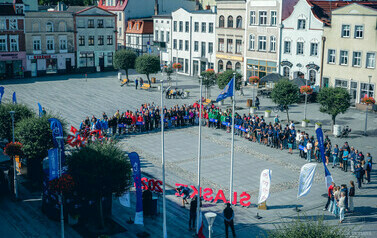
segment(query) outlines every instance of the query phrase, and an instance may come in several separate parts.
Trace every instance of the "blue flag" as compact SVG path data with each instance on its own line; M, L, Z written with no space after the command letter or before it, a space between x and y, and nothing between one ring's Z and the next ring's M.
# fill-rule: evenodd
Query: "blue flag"
M12 99L14 104L17 104L16 93L15 91L13 94L13 95Z
M64 140L61 140L59 141L55 138L59 137L63 137L63 129L61 124L59 120L55 118L51 118L47 120L51 123L50 124L52 132L54 146L55 148L59 147L59 144L60 142L61 148L64 148Z
M58 150L57 148L56 148L48 150L49 166L49 181L54 180L52 179L58 178L59 170Z
M222 91L219 95L216 100L216 102L218 102L222 100L223 100L228 97L232 97L233 95L233 90L235 78L234 76Z
M139 155L135 152L132 152L127 155L129 156L133 172L133 177L136 190L136 211L134 224L142 224L143 226L143 208L142 199L141 178L141 172Z
M39 115L39 117L42 117L43 113L43 110L41 105L38 101Z
M4 87L1 86L0 89L0 105L1 103L4 92Z
M324 146L323 133L321 128L318 128L316 131L318 142L319 147L321 154L322 161L324 166L325 173L325 177L327 189L330 186L333 181L333 179L326 165L325 151Z

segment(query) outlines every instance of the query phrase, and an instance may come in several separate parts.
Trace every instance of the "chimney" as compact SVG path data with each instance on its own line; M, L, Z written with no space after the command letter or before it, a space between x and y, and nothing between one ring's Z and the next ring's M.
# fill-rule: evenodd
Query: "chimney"
M200 10L200 5L199 0L196 0L195 10L197 11Z
M155 0L154 13L154 15L158 15L159 11L159 7L158 0Z

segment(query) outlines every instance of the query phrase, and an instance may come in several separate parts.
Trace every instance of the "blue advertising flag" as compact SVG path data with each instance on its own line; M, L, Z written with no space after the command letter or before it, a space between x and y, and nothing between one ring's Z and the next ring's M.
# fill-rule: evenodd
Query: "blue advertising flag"
M2 98L4 94L4 87L1 86L0 89L0 103L1 105Z
M325 175L326 184L327 188L330 186L333 181L333 179L327 167L325 162L326 160L325 155L324 142L323 137L323 133L321 128L317 128L319 129L316 129L316 133L318 141L318 143L320 151L323 164L324 165Z
M222 100L223 100L228 97L232 97L233 95L233 89L235 77L234 76L222 91L219 95L216 100L216 102L218 102Z
M59 149L56 148L48 150L49 166L49 181L54 180L52 179L58 178L59 166L58 154L58 150Z
M64 146L64 140L59 141L59 142L57 141L56 137L63 137L63 129L61 124L59 120L55 118L51 118L47 120L51 123L50 124L52 132L53 139L54 145L55 148L59 147L59 143L60 142L61 147L63 150Z
M41 105L38 101L39 115L39 117L42 117L43 113L43 110Z
M136 190L136 211L134 224L139 224L143 225L143 210L142 197L141 180L141 176L140 161L139 156L136 152L132 152L127 155L129 156L133 172L133 177Z
M13 95L12 99L14 104L17 104L16 93L15 91L13 94Z

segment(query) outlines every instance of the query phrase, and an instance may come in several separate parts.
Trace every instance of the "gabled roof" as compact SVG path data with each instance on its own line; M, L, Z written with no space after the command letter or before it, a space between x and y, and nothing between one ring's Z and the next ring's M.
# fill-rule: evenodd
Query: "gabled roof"
M132 33L133 34L153 34L153 21L150 17L149 19L136 19L128 20L126 29L126 33L128 34ZM129 28L129 24L131 24L131 29Z
M98 5L99 8L105 9L111 11L124 11L124 9L125 9L127 5L129 0L123 0L123 4L122 5L120 0L117 1L117 5L115 6L106 6L102 3L106 0L99 0Z
M86 16L84 15L89 15L94 16L92 15L105 16L116 16L116 15L112 13L105 9L100 8L96 6L91 6L93 7L86 7L86 8L79 11L75 13L75 15Z
M17 15L14 8L13 4L0 4L0 15L6 16Z

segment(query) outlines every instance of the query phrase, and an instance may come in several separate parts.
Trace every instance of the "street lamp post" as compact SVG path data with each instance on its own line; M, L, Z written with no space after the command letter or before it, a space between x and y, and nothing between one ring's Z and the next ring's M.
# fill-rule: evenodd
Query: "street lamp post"
M306 120L306 116L307 106L307 92L305 92L305 100L304 115L304 120ZM306 81L306 87L308 83L308 82L307 78L305 81Z
M61 232L61 237L63 238L65 237L64 232L64 218L63 201L63 194L61 188L59 188L60 190L59 202L60 204L60 214ZM58 143L58 155L59 161L59 180L62 176L62 160L61 156L62 148L61 149L63 139L65 139L61 136L57 136L56 139Z
M17 165L16 160L14 155L13 157L13 161L14 183L14 191L15 199L18 199L18 195L17 182L17 172L16 167ZM14 126L15 115L15 111L10 111L10 113L12 121L12 142L15 143Z
M364 135L367 136L367 126L368 110L368 104L366 104L366 108L365 121ZM367 97L369 97L369 90L372 76L370 74L368 77L369 81L368 79L367 93Z
M214 222L217 215L217 214L212 212L209 212L205 213L205 216L207 220L209 229L209 238L211 238L212 228Z

